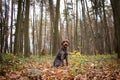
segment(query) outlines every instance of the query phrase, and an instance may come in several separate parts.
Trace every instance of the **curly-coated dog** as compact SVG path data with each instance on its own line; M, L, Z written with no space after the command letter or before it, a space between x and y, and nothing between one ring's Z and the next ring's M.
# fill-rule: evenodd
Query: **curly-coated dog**
M62 46L55 59L54 62L53 66L55 67L64 66L64 59L66 62L67 67L68 65L68 48L70 44L68 40L66 40L62 42L61 45Z

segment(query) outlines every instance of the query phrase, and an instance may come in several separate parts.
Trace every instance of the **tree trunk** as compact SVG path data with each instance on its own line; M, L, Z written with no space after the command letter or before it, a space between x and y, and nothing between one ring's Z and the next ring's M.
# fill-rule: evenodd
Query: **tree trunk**
M21 8L22 4L22 0L19 0L18 3L18 7L17 18L16 29L15 34L15 38L14 42L15 40L14 45L14 54L16 54L16 56L19 52L20 46L20 30L21 18L21 14L22 6Z
M47 6L45 1L45 26L44 30L45 28L44 33L45 33L44 36L44 45L43 49L46 49L46 45L47 41L46 43L47 36L46 32L47 34Z
M0 61L4 60L2 58L2 54L1 56L2 52L2 20L1 18L0 21ZM0 17L2 18L2 0L0 0Z
M25 0L23 0L22 5L22 10L21 17L21 21L20 28L21 26L20 31L20 47L19 51L21 54L20 55L24 54L23 53L23 47L24 49L23 45L24 41L23 42L24 38L23 35L24 37L24 23L25 19L24 21L25 9Z
M82 38L82 49L84 54L87 54L87 32L86 27L87 29L86 24L87 24L86 21L85 8L85 4L84 0L82 0L81 2L82 8L82 13L83 19L83 23L82 27L83 25L82 30L82 34L81 32Z
M0 55L2 52L2 26L3 28L2 23L3 25L2 16L2 0L0 0L0 18L1 16L0 23Z
M106 52L110 54L111 54L111 52L110 39L109 30L106 17L105 9L105 5L104 1L106 0L102 0L103 4L102 2L103 8L103 10L104 22L103 26L105 26L105 36L106 34L105 38L107 39L105 39L106 47Z
M87 13L89 24L90 31L91 33L90 32L91 37L91 41L89 47L90 52L88 53L93 54L94 54L93 51L93 50L95 46L94 44L93 46L95 39L94 40L95 36L92 24L93 24L89 13L89 9L87 0L85 0L86 7L87 11ZM89 41L90 41L90 40L89 39Z
M35 2L34 0L33 7L33 25L32 30L33 28L32 33L33 38L32 36L33 39L32 40L33 51L33 54L35 54L35 31L34 33L35 29Z
M78 26L78 0L76 0L76 21L75 32L74 31L75 35L74 34L75 38L74 36L74 41L75 49L79 48L78 47L78 30L77 32Z
M66 30L65 35L66 33L65 37L68 39L69 39L69 32L68 25L69 25L68 22L69 24L68 17L68 13L67 4L67 0L64 0L65 13L66 26Z
M111 2L113 12L114 22L115 31L116 43L116 47L115 51L118 55L118 58L120 58L120 0L110 0Z
M50 45L50 51L52 54L52 45L53 41L52 43L53 39L53 32L54 20L54 11L53 0L49 0L49 7L50 15L51 27L51 32Z
M10 33L10 52L12 53L13 52L13 48L12 41L13 37L12 39L13 35L12 37L13 33L12 34L13 30L13 4L14 6L13 0L12 0L11 5L11 20Z
M52 51L53 55L57 53L58 49L58 40L59 36L58 29L58 25L60 12L59 9L60 11L60 0L57 0L56 7L56 12L55 21L53 33L53 43L54 41L53 46L53 50Z
M4 48L4 53L5 53L9 52L8 45L8 30L9 32L8 28L8 24L9 14L8 16L9 12L9 7L10 1L8 1L8 5L6 0L5 0L5 14L4 27L4 35L3 33L4 37L4 46L3 50Z
M30 47L29 34L29 12L30 4L30 0L26 0L26 4L25 13L25 22L24 26L25 24L24 29L24 51L25 57L29 57L30 55Z
M39 34L39 55L40 55L42 47L42 33L43 21L43 0L41 0L41 7L40 5L41 9L41 12L40 21Z

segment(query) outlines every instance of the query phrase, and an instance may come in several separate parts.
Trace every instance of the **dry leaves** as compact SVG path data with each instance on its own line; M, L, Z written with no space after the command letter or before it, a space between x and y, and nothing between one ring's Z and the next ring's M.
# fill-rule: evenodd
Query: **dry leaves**
M114 66L112 63L108 63L104 61L99 61L99 63L88 61L83 64L79 65L75 66L77 65L71 65L73 64L72 62L76 61L76 59L74 60L75 59L70 59L69 62L69 66L60 67L56 68L53 67L51 62L48 62L49 60L43 63L39 63L34 61L35 62L30 61L27 65L25 65L18 71L12 71L9 73L8 73L4 76L0 76L0 80L120 80L120 70L118 69L117 68L118 64L116 63L114 63Z

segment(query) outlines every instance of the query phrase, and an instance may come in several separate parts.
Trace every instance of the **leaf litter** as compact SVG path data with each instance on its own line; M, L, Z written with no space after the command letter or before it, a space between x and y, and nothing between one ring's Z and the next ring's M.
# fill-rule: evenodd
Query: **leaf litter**
M24 65L19 69L21 70L16 71L12 71L8 73L7 72L5 76L0 76L0 80L120 80L120 67L119 69L120 63L119 65L115 59L111 59L111 58L109 59L105 58L104 60L100 59L90 60L89 57L86 61L87 56L86 58L83 58L86 60L81 60L79 59L83 57L76 57L78 58L74 57L75 58L70 57L69 60L69 66L59 67L57 68L53 67L52 62L54 61L50 60L46 60L46 62L42 63L42 62L40 63L36 61L31 61L28 63ZM83 62L80 62L81 61Z

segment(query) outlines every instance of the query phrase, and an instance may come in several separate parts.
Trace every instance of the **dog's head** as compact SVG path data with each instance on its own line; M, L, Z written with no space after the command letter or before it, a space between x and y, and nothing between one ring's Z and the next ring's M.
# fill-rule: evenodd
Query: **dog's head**
M69 40L64 40L63 42L62 40L61 46L66 48L70 46Z

